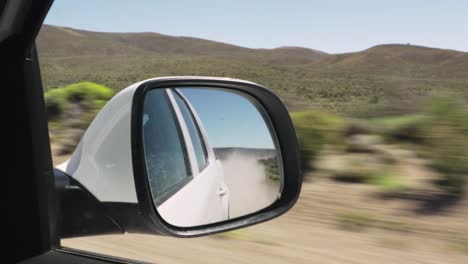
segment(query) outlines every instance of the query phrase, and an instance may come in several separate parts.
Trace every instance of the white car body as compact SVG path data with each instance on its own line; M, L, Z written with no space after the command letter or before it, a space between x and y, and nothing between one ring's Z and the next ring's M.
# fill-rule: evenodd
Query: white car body
M101 202L138 203L133 172L131 140L131 113L133 96L141 81L128 87L117 94L105 105L92 122L83 136L80 143L69 160L55 167L77 180ZM193 179L157 207L159 213L165 221L173 225L184 227L202 225L222 221L229 219L229 191L224 181L224 172L221 162L217 160L208 140L205 130L196 112L185 99L198 125L207 152L207 165L203 170L199 171L192 143L183 117L173 97L173 90L166 89L175 112L183 135L192 171Z

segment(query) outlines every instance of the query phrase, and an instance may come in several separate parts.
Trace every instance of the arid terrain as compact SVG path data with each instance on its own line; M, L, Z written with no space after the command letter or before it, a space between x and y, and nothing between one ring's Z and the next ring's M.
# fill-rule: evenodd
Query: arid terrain
M420 189L407 196L403 194L386 197L378 186L338 181L328 176L326 170L319 170L307 176L300 198L296 206L285 215L269 222L248 228L202 238L182 239L135 234L89 237L62 240L62 246L138 260L159 263L297 263L467 263L468 256L468 199L451 200L431 187L432 172L425 169L424 161L408 152L398 163L398 169ZM319 160L326 167L327 162L336 163L337 156L330 153L324 153Z
M43 76L50 133L55 164L62 162L74 150L86 128L96 114L116 92L137 81L160 76L190 75L231 77L253 81L270 88L285 102L295 127L306 174L300 199L294 208L285 215L269 222L248 228L202 238L180 239L134 234L78 238L61 240L63 246L126 258L161 263L468 263L468 52L426 47L409 44L383 44L360 51L340 54L329 54L315 50L295 47L268 49L250 49L203 39L167 36L156 33L115 33L97 32L46 25L42 29L37 42ZM242 189L242 182L235 182L233 189ZM273 187L266 197L275 197ZM247 208L234 208L240 213Z

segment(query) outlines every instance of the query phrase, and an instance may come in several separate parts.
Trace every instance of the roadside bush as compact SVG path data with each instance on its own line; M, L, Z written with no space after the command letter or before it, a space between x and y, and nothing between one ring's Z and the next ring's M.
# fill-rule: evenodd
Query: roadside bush
M45 94L46 110L49 121L50 120L58 119L65 111L68 105L67 101L60 92L54 92Z
M370 177L367 181L368 184L374 185L380 187L383 192L388 194L395 193L403 193L410 190L410 186L405 183L402 178L398 177L396 173L392 171L383 169L378 171Z
M385 138L393 142L409 142L421 145L425 157L431 161L431 167L440 172L442 178L438 181L450 192L456 194L461 194L465 190L468 174L468 111L461 101L450 96L432 98L424 110L424 114L380 118L372 121L376 126L381 127Z
M90 82L80 82L62 87L48 90L45 94L46 109L50 121L52 121L54 129L51 132L51 139L55 141L58 145L57 155L62 155L71 153L79 142L83 133L99 110L100 110L115 93L112 89L102 85Z
M58 89L63 89L65 97L69 102L80 102L82 101L91 102L94 100L109 100L114 94L113 90L105 86L96 83L90 82L82 82L73 84Z
M45 92L46 109L49 117L53 119L57 119L68 110L71 104L80 104L84 107L91 108L91 109L96 108L100 109L115 93L112 89L102 85L91 82L81 82L79 83L71 84L63 87L51 89Z
M429 106L429 110L431 118L429 126L427 128L427 139L430 149L429 156L432 161L432 167L442 173L442 177L441 182L446 189L455 194L461 194L465 190L465 186L467 182L468 172L468 112L461 102L454 98L450 97L440 97L432 100Z
M425 129L428 122L428 117L425 115L405 115L407 116L386 117L373 120L373 122L376 126L380 128L384 137L388 140L393 142L397 141L400 142L402 141L419 144L423 143L425 139Z
M351 137L355 135L360 135L379 134L380 132L379 127L365 119L358 119L354 118L348 120L348 123L346 127L345 134L346 137Z
M336 116L317 111L309 111L307 112L296 112L291 114L298 138L304 169L312 169L312 165L317 155L323 148L327 144L337 144L342 145L344 140L343 138L344 134L345 124L344 120Z
M260 159L258 162L263 165L265 171L265 175L270 179L274 181L279 181L281 177L280 178L280 174L278 166L278 161L276 157L272 157L274 158Z

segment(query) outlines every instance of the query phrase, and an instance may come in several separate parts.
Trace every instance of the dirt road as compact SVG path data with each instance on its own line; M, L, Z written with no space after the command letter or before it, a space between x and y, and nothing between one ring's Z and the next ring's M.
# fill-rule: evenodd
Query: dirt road
M384 197L379 187L366 184L353 184L334 181L318 172L307 176L309 180L304 183L300 199L293 209L286 214L274 220L248 228L222 234L200 238L184 239L132 234L78 238L62 240L63 246L94 252L155 263L359 263L366 264L383 263L443 263L468 263L468 198L454 200L450 197L438 192L429 184L434 176L421 159L406 155L403 161L398 165L400 176L415 184L420 190L415 190L409 195ZM333 155L324 155L325 159L333 159Z
M373 263L468 263L467 241L468 237L468 224L466 220L468 215L468 203L464 201L447 211L430 215L422 215L410 209L418 204L412 204L405 201L371 199L375 193L374 186L341 184L320 178L311 182L306 182L298 204L287 214L270 222L249 228L209 237L190 239L179 239L135 234L94 237L62 240L64 246L127 258L159 263ZM343 212L365 212L373 221L355 229L340 226L344 219Z

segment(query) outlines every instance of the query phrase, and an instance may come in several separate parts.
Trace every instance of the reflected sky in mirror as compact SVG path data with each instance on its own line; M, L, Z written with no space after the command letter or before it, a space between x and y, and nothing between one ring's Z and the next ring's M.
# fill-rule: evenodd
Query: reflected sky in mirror
M271 134L263 118L253 103L248 100L245 96L219 89L193 88L183 88L179 89L190 102L195 109L204 126L208 136L211 146L215 148L226 147L252 148L265 149L275 149Z

